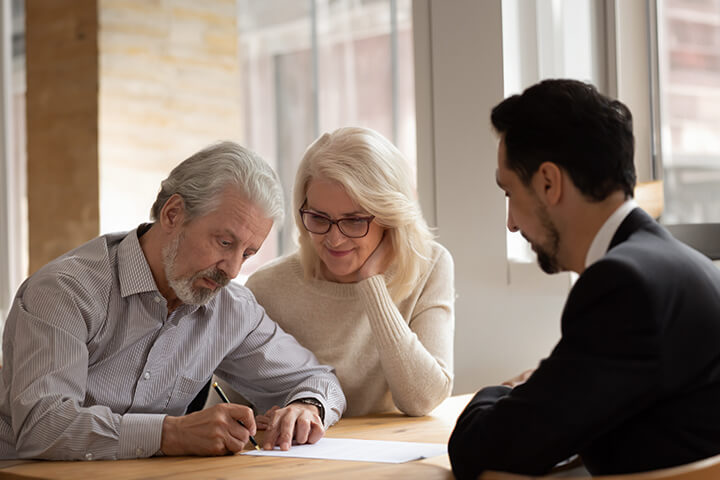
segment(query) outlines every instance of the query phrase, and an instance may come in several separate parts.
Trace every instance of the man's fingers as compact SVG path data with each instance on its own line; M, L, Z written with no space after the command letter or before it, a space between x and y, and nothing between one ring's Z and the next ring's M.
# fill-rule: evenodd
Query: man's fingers
M308 405L292 404L269 414L268 424L262 447L267 450L279 446L281 450L289 450L294 439L298 444L315 443L324 436L324 428L317 414L313 412L317 409L306 406ZM256 418L260 424L262 415Z
M244 443L246 443L249 439L250 433L248 429L239 424L236 420L231 417L228 421L227 430L228 436L236 439ZM228 450L232 450L229 447Z
M234 404L226 404L222 406L222 410L225 415L225 423L224 428L226 433L224 440L226 451L236 453L243 450L249 440L249 436L256 434L256 426L253 413L248 407Z
M263 442L263 449L267 450L271 450L274 448L279 432L279 415L275 415L270 418L270 421L267 427Z
M163 423L161 442L161 448L165 454L174 455L190 454L195 455L223 455L229 452L235 453L241 451L245 446L249 439L250 434L255 434L256 426L252 410L245 406L230 404L220 404L204 410L180 417L166 417ZM247 425L247 429L239 424L238 419Z
M311 429L306 443L313 444L320 440L324 435L325 431L323 425L319 423L313 422L311 424Z
M281 408L280 406L274 405L265 413L266 416L270 416L273 413Z
M229 408L229 415L237 422L238 420L243 423L245 430L246 428L250 435L255 435L257 430L256 426L255 419L253 412L248 408L240 405L228 404L228 407L238 407L236 408Z
M295 425L295 433L294 437L297 444L304 444L308 442L308 438L311 430L311 421L306 416L302 415L297 418Z
M292 409L287 409L282 415L279 424L280 431L277 438L276 443L283 451L289 450L291 445L297 416L297 412Z
M234 454L243 450L248 440L247 436L248 436L247 430L244 431L246 439L244 440L235 436L229 432L225 440L225 446L226 450Z
M270 423L269 419L267 416L263 415L258 415L255 420L256 422L256 428L259 430L263 430L267 429Z

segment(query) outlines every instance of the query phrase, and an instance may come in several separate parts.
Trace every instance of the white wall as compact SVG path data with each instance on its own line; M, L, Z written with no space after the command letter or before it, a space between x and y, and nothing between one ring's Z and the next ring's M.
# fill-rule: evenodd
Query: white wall
M439 239L454 255L456 271L455 393L471 392L484 385L499 382L537 364L548 353L559 338L559 316L568 290L569 280L567 274L551 277L545 276L532 264L508 264L506 252L505 197L495 184L496 154L496 139L489 122L490 109L504 98L502 57L501 0L415 1L414 26L416 41L416 91L418 134L418 171L420 196L424 211L438 229Z
M490 110L506 96L518 92L542 78L567 77L593 82L602 92L620 99L633 110L636 140L636 166L640 180L652 180L650 87L651 67L648 60L652 47L648 30L648 9L644 1L592 0L414 0L414 14L419 193L425 215L438 230L440 241L449 248L455 259L457 293L455 347L456 394L467 392L505 379L537 364L559 340L560 316L571 282L569 274L546 276L535 265L515 261L523 255L507 254L508 245L514 249L518 239L506 238L504 194L495 186L496 140L489 123Z

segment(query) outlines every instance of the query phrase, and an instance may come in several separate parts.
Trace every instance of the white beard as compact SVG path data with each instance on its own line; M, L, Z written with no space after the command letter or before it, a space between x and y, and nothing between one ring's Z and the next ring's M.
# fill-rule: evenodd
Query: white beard
M216 296L222 287L226 286L229 281L225 275L213 267L206 269L188 277L179 277L176 273L176 259L181 241L184 239L184 233L180 233L171 243L162 249L162 258L165 275L169 285L179 300L186 304L193 305L205 305ZM204 277L210 278L218 284L218 288L214 289L193 286L196 280Z

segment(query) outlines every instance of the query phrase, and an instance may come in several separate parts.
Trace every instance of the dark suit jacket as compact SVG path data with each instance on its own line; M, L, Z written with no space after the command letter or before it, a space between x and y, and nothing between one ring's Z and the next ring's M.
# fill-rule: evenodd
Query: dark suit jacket
M456 478L471 479L486 469L541 475L562 460L579 453L591 474L611 474L644 471L682 464L720 453L720 270L701 254L678 241L639 208L627 216L613 238L608 253L580 276L570 293L562 314L562 339L526 383L511 390L503 386L483 389L474 397L459 418L449 444L450 459Z

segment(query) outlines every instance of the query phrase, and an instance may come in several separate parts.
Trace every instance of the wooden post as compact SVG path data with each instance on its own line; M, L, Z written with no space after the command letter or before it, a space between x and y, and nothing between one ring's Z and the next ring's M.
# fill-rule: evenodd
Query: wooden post
M97 0L30 0L25 2L26 12L27 127L28 206L29 224L29 269L31 274L52 259L96 236L99 232L98 133L98 17Z

